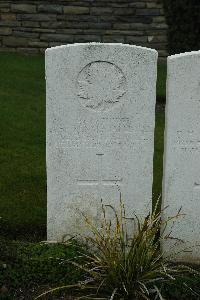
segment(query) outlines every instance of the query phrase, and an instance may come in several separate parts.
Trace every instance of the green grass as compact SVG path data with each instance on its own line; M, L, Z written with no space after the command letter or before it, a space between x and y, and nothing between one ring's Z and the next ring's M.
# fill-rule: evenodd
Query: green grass
M45 161L45 91L44 68L44 60L42 56L32 57L28 57L15 54L0 53L0 60L0 126L1 130L0 137L0 163L1 167L0 176L0 215L4 223L10 227L10 231L14 232L18 228L25 228L25 232L32 228L39 226L46 223L46 184Z
M31 243L23 241L13 241L0 238L0 299L28 299L33 300L35 297L51 287L66 284L71 284L80 280L82 276L82 272L68 262L69 259L73 259L78 256L77 247L71 243L71 245L57 244ZM8 290L4 298L1 292L1 286L5 286Z
M165 118L164 113L157 113L156 116L155 138L154 149L154 168L153 195L153 202L155 203L160 195L161 195L162 187L162 182L163 164L164 136L164 126Z
M40 56L30 57L17 54L7 53L0 53L0 126L1 130L0 137L0 163L1 167L0 172L0 217L2 217L0 224L0 234L4 234L18 237L21 236L26 238L35 236L45 237L46 219L46 181L45 158L45 88L44 57ZM153 191L156 197L161 192L163 137L164 117L163 113L158 113L156 131L154 185ZM158 97L159 101L165 97L165 85L166 67L161 64L158 69Z
M167 69L167 65L165 64L158 64L158 72L157 89L157 102L163 103L165 102L166 94L166 81Z

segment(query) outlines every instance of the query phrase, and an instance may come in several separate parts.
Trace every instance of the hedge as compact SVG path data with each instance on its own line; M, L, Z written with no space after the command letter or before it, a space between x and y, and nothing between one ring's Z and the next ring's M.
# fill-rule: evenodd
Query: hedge
M176 54L196 50L200 50L200 0L164 0L164 8L167 22L168 26L168 50L169 54Z

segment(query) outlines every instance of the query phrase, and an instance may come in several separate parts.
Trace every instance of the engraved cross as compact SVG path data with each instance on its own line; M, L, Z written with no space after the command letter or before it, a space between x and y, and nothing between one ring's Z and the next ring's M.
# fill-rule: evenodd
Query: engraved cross
M102 198L102 186L120 186L122 181L122 179L117 179L107 180L103 179L102 173L102 167L103 155L105 155L101 153L97 153L98 161L98 179L96 180L78 180L78 185L83 186L97 186L98 188L98 193L100 198Z

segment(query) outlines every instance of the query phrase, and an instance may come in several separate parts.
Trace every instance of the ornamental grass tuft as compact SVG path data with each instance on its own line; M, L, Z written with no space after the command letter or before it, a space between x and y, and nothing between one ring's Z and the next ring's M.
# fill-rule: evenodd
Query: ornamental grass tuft
M127 218L124 204L120 200L120 206L117 211L112 205L102 205L102 218L100 226L96 226L93 220L84 215L85 221L89 230L89 234L83 238L83 242L79 250L80 256L75 259L68 261L85 272L85 276L84 280L74 285L59 287L46 292L35 299L37 299L47 294L63 289L71 289L78 299L119 299L144 300L157 299L164 300L162 293L164 287L174 285L177 279L185 274L194 273L198 273L190 267L180 264L173 264L166 259L160 245L165 236L165 229L169 222L173 222L180 216L180 212L166 221L162 221L160 212L155 211L147 215L145 219L140 219L137 215L132 218ZM115 214L111 221L109 210ZM132 230L130 229L132 224Z

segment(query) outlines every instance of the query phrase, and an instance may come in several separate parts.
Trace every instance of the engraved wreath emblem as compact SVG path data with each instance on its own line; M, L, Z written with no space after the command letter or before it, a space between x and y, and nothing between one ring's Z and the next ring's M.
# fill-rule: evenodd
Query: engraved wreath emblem
M78 86L78 95L80 99L82 105L90 109L98 111L104 111L111 108L120 102L121 97L125 94L126 80L124 75L120 69L115 65L111 63L103 61L97 61L89 64L84 67L81 71L78 76L77 82Z

